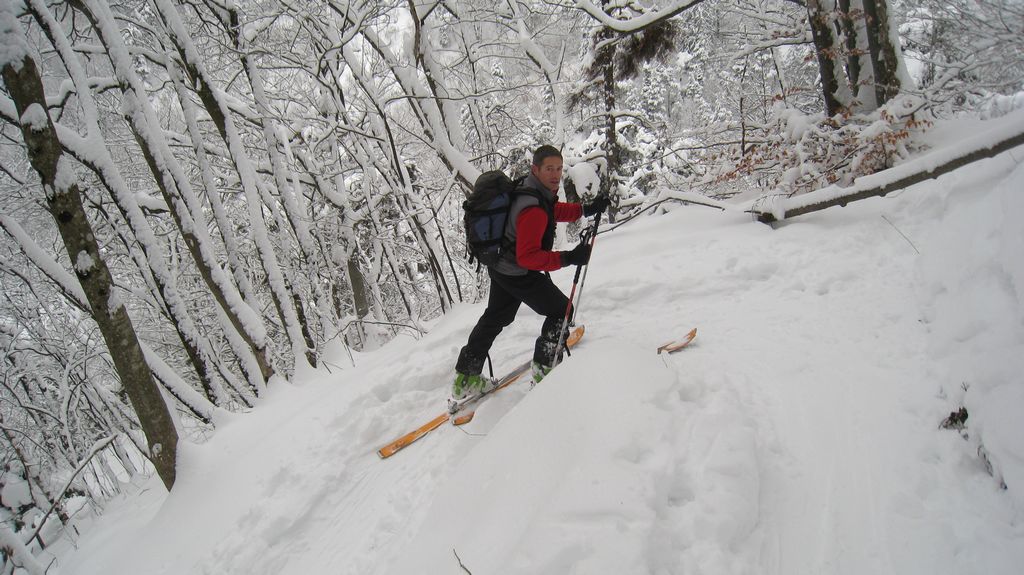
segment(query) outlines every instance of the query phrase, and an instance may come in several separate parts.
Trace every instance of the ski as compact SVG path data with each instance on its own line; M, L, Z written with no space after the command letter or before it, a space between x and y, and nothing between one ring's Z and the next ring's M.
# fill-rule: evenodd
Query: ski
M518 366L512 371L500 379L496 380L494 386L488 390L478 394L469 396L463 399L457 401L450 399L448 401L448 412L453 415L463 410L467 406L481 399L486 396L499 390L513 383L524 373L530 368L530 361Z
M496 386L487 392L462 401L454 412L446 410L421 426L380 448L377 452L380 458L385 459L393 455L450 420L457 425L463 425L471 421L476 411L460 415L460 411L466 406L476 402L489 395L512 384L519 379L522 375L530 370L530 362L528 361L516 367L513 371L501 378ZM572 332L567 340L567 345L572 348L580 341L584 332L584 326L579 326Z
M500 380L495 387L481 394L467 398L459 402L455 409L449 404L449 412L452 416L451 422L457 426L465 425L471 421L475 414L475 410L464 413L461 413L465 407L482 399L487 396L516 382L519 378L530 370L531 362L528 361L520 365Z
M661 346L657 350L657 354L666 353L672 353L681 350L690 344L695 338L698 330L694 327L682 340L669 342Z
M523 375L530 371L532 361L527 361L520 365L508 375L501 379L496 386L490 390L461 403L458 409L453 412L452 423L457 426L462 426L472 421L475 415L475 410L459 414L466 406L475 402L516 382ZM566 347L570 349L576 346L582 338L585 330L585 326L580 326L573 330L567 338L565 343Z

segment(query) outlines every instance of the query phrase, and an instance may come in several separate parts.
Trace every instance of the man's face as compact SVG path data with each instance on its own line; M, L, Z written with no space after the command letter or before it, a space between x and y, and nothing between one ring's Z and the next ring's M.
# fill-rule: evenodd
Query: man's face
M558 191L562 174L563 166L563 162L562 158L555 156L544 158L540 166L535 165L531 165L531 172L539 181L553 193Z

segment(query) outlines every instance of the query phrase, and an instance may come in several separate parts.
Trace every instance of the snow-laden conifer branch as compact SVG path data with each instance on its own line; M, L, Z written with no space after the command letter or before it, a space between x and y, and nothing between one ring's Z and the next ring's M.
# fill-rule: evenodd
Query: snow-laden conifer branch
M590 0L576 0L577 7L585 12L607 28L621 34L634 34L660 22L674 17L692 8L704 0L675 0L667 6L629 19L619 19L610 15Z

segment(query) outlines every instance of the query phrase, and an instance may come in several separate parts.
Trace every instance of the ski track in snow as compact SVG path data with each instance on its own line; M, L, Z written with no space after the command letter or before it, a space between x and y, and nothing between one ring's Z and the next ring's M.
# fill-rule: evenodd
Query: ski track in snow
M961 201L946 189L968 182L976 195L992 188L1011 170L1010 162L996 162L959 172L957 178L785 222L774 231L740 216L691 207L631 224L599 238L580 309L588 333L576 353L532 392L519 383L483 402L473 422L461 429L445 426L384 462L374 450L440 412L456 354L483 306L459 306L418 342L403 337L376 353L356 356L360 367L272 391L265 405L223 427L208 444L187 448L175 491L148 521L138 520L117 539L103 523L62 559L61 573L463 574L453 550L473 573L830 574L1016 573L1024 560L1020 497L1001 489L957 433L936 430L960 382L980 373L955 373L943 358L998 326L1006 302L1020 304L1014 270L961 270L963 274L989 273L1002 288L991 313L950 327L941 311L957 304L918 276L941 259L945 230L921 218L951 216ZM498 373L527 357L541 319L525 308L492 350ZM697 326L699 335L690 347L673 355L655 355L655 348ZM1021 448L992 428L990 445L1007 461ZM1007 394L994 384L977 392L978 410L996 410L991 398ZM1024 328L1010 324L1008 339L1020 350ZM568 292L569 271L554 276ZM900 231L922 243L913 247Z

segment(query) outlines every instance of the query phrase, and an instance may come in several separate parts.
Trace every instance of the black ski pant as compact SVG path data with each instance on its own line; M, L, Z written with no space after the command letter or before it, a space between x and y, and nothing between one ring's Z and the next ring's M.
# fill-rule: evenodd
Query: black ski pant
M525 276L508 276L488 269L491 283L487 307L470 334L467 344L462 348L456 366L456 371L470 375L481 373L484 361L495 339L503 329L514 321L520 304L524 303L534 311L546 318L536 342L533 360L543 365L552 366L555 362L555 353L559 339L559 333L569 300L554 284L548 274L530 270Z

